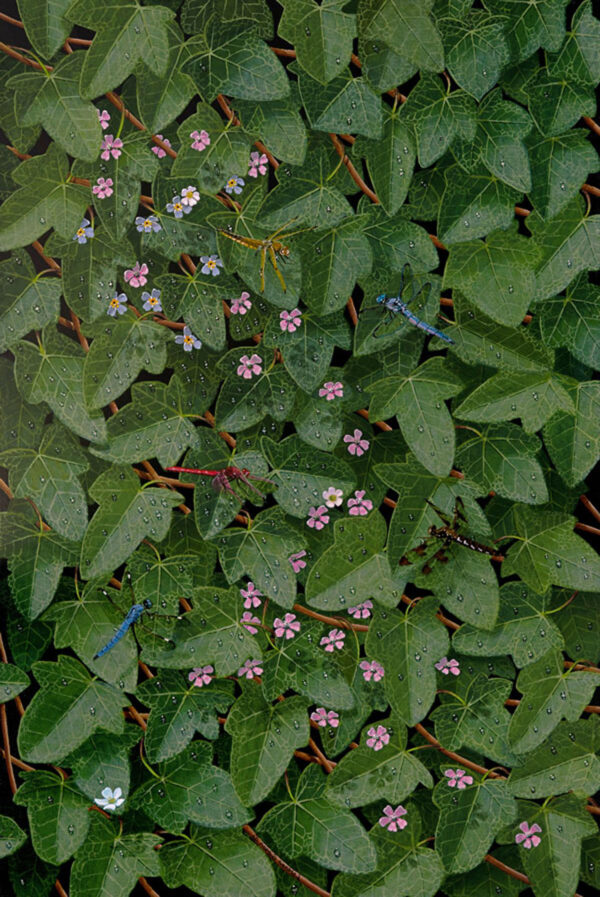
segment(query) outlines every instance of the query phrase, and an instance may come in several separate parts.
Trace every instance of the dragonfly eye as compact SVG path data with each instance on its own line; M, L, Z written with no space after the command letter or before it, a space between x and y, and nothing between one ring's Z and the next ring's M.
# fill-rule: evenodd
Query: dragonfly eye
M375 298L377 303L382 303L385 301L386 295L387 294L381 294Z
M144 606L146 609L150 609L152 606L152 601L149 599L145 599L143 602Z
M287 257L290 255L290 251L289 247L283 247L279 250L279 254L282 256Z

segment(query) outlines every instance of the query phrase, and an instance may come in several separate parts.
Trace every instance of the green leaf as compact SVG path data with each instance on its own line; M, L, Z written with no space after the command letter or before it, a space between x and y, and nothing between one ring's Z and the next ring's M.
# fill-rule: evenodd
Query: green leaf
M400 55L418 67L427 71L441 71L444 66L444 57L442 44L438 30L430 15L434 0L423 0L417 6L410 0L361 0L358 7L357 19L358 29L363 39L381 42L392 48Z
M438 217L438 226L437 230L440 240L447 245L468 241L483 236L497 229L506 229L511 225L514 215L514 205L520 198L520 193L480 166L470 172L463 171L457 164L445 170L446 187Z
M421 784L428 788L433 788L433 780L430 773L417 758L417 755L406 752L406 729L402 724L392 720L393 726L384 726L391 737L388 744L377 751L365 744L369 734L366 726L362 733L362 744L345 755L327 779L326 795L331 802L352 808L372 803L376 800L384 799L395 805L412 793Z
M245 176L247 170L250 151L250 141L240 128L232 128L224 125L220 116L207 104L202 103L197 106L195 114L185 119L178 129L178 134L182 148L173 164L172 175L177 178L195 178L201 191L212 194L223 188L226 181L232 174ZM206 130L210 136L210 144L201 152L193 149L190 134L196 130ZM206 276L200 275L197 280L206 280ZM177 192L177 188L173 187L173 192Z
M443 156L455 137L459 136L465 140L474 140L476 125L475 115L476 109L475 103L465 92L460 90L449 92L443 80L439 77L421 72L419 82L410 92L401 114L414 126L417 138L419 162L422 168L426 168Z
M231 689L226 688L224 683L212 683L199 689L185 680L180 671L160 670L159 674L139 685L136 694L140 701L151 708L145 739L145 747L149 761L154 763L179 755L191 741L196 731L200 731L206 738L213 740L219 735L217 711L226 712L232 700Z
M367 81L360 77L353 77L348 69L324 86L305 72L299 74L299 90L310 125L316 131L336 132L347 131L376 139L381 137L383 119L381 99L373 90Z
M371 220L365 228L365 233L371 244L374 260L374 271L380 268L394 272L401 272L408 262L415 271L428 271L438 266L438 255L426 231L421 227L405 219L401 212L391 218L375 206L371 206L367 212Z
M559 135L573 126L580 117L596 115L596 100L593 88L571 79L568 69L554 67L554 71L542 69L533 83L528 88L529 110L539 130L547 136Z
M93 735L85 741L83 745L67 758L67 765L73 769L73 778L79 789L92 801L101 796L101 786L108 781L114 792L117 787L121 788L123 796L127 799L130 783L130 756L132 747L138 743L139 731L136 726L130 724L125 726L124 734L120 735L109 734L100 732Z
M386 521L377 511L364 518L346 518L334 523L334 545L325 550L318 560L312 565L305 589L306 600L310 606L325 610L345 610L367 598L374 598L386 607L395 607L399 599L402 583L394 581L384 549L387 533Z
M384 210L390 215L395 214L405 201L413 174L415 159L415 151L412 133L401 118L395 113L384 113L383 129L381 139L377 140L362 139L356 149L364 155L373 187Z
M593 593L579 593L574 601L562 610L557 619L557 623L564 637L567 654L572 657L586 657L596 662L599 656L598 629L600 625L600 619L598 609L597 595Z
M500 18L491 16L482 10L472 10L463 18L448 18L441 21L447 68L455 81L478 101L497 83L501 70L508 60L509 53L503 30L503 23Z
M130 799L130 807L142 810L162 828L175 833L181 833L189 821L216 829L237 827L252 819L252 814L242 806L234 790L232 780L227 772L211 765L212 750L205 742L197 741L172 759L160 764L158 772L137 790Z
M128 701L116 688L90 677L85 668L74 659L61 654L57 662L39 662L33 665L33 671L41 687L29 704L19 727L18 742L20 755L32 762L57 763L78 747L99 728L119 735L123 730L122 708Z
M164 558L158 556L149 546L141 545L128 560L128 572L131 576L132 588L138 602L150 599L153 605L164 607L168 604L177 607L176 599L183 593L189 592L193 586L195 561L201 559L189 554L173 554ZM205 556L210 557L212 546L206 546Z
M305 123L298 110L299 103L293 103L291 99L286 98L267 102L238 101L236 105L240 112L246 131L260 138L270 149L275 156L293 165L301 165L305 160L307 140L307 132Z
M503 576L516 573L535 590L542 593L552 584L580 590L585 592L598 590L600 583L600 559L581 538L573 532L573 518L564 514L524 507L514 508L514 518L519 540L510 546L503 567Z
M128 266L134 262L133 250L122 238L118 243L111 240L102 231L92 239L81 245L72 241L68 248L63 249L62 262L62 275L63 295L70 308L85 322L93 321L106 315L109 301L115 295L117 278L117 265Z
M217 832L192 826L184 841L171 841L160 850L161 873L167 886L173 888L184 885L209 897L275 897L276 889L273 868L266 856L240 832Z
M26 773L24 782L15 795L14 800L17 805L28 807L28 818L33 846L39 857L47 862L59 865L69 859L84 842L90 825L89 801L69 780L48 771L40 770Z
M165 490L143 489L139 479L129 467L114 467L99 476L89 489L90 496L99 506L89 524L82 543L81 564L81 575L88 579L111 572L126 560L144 538L149 537L159 541L166 536L171 518L171 509L184 499L179 493Z
M435 664L448 650L448 637L445 629L435 615L438 605L437 600L431 596L421 599L407 614L394 610L381 610L376 606L365 643L365 649L368 657L381 663L385 670L384 684L387 697L392 708L407 725L413 725L425 717L435 698L436 683Z
M182 318L196 336L208 347L213 350L223 350L225 346L225 326L223 308L223 301L231 295L231 287L222 285L219 277L208 280L202 275L192 278L165 274L155 280L166 298L162 303L165 314L172 320Z
M506 33L513 58L517 60L527 59L540 46L552 52L557 51L561 45L565 35L565 10L568 0L518 0L518 5L512 0L487 0L486 7L492 12L505 17L507 25Z
M505 780L497 779L489 779L482 781L477 781L461 790L451 789L447 780L440 781L433 792L433 801L440 810L435 837L436 849L446 869L452 873L464 872L477 866L484 858L499 831L515 820L517 813L517 804Z
M20 17L24 25L26 34L34 48L43 58L50 59L62 45L70 33L71 27L65 15L73 0L21 0L17 0Z
M3 662L0 668L0 704L3 704L11 700L23 691L29 686L30 682L28 675L17 666L7 662Z
M38 449L10 449L0 454L0 459L11 470L10 483L16 496L33 499L54 529L67 539L78 540L82 537L87 525L87 506L85 493L78 477L88 469L89 465L80 445L58 421L47 428Z
M523 139L532 129L532 122L528 112L516 104L502 100L502 91L498 88L487 95L479 107L477 117L478 125L477 138L481 151L481 160L489 171L503 182L519 191L528 191L531 185L530 166L526 148Z
M594 285L589 284L586 276L581 275L568 286L564 295L548 298L539 307L541 337L548 346L566 346L573 355L584 364L589 364L596 368L600 367L600 310L598 299L600 292Z
M152 877L159 875L159 862L156 848L159 842L159 837L149 832L125 834L116 822L94 812L92 818L88 837L77 853L71 871L70 886L74 895L92 894L96 897L128 897L140 876Z
M290 762L294 751L307 743L309 735L308 714L308 700L297 695L273 706L266 702L256 686L248 686L232 707L227 717L226 730L232 737L231 764L231 776L237 793L245 805L252 805L264 800L278 781Z
M409 374L402 377L390 377L368 386L367 391L373 395L368 409L372 420L381 420L396 415L405 440L420 462L425 468L440 477L449 474L453 462L455 441L454 428L450 414L443 400L455 395L461 390L461 382L452 373L440 357L429 359Z
M182 112L194 96L195 88L191 77L182 71L183 66L190 56L188 46L183 43L180 29L174 24L167 26L169 42L169 54L166 70L162 75L149 70L142 70L140 77L136 77L136 95L141 118L151 133L159 132Z
M513 424L496 425L492 424L472 433L467 431L456 452L456 464L481 492L492 491L505 498L530 504L542 504L549 500L542 467L535 457L542 445L537 437L526 435L521 428Z
M589 172L598 169L598 155L591 143L587 139L587 135L578 129L556 136L542 136L536 130L526 142L531 163L532 184L528 194L536 210L543 219L553 219L573 199L586 179Z
M13 178L21 187L4 202L0 211L0 251L7 251L30 244L53 226L62 237L70 239L80 224L89 200L87 188L67 182L69 168L67 156L53 142L45 153L22 162L13 173Z
M560 475L567 484L573 486L582 481L595 465L600 454L600 430L599 423L600 401L600 384L592 380L574 385L568 390L573 402L575 413L557 412L544 426L544 440L546 448Z
M50 73L31 71L18 75L10 80L11 87L27 95L27 109L22 120L24 125L41 125L49 135L65 152L74 157L92 162L98 158L102 141L102 133L96 108L90 101L81 98L79 88L81 69L88 54L73 53L58 63Z
M455 410L456 417L483 422L505 421L520 418L526 434L533 434L538 430L559 410L574 412L574 407L571 397L562 382L560 377L548 372L529 372L497 373L476 388Z
M299 65L322 85L334 79L350 61L353 39L356 33L355 16L342 11L347 0L329 0L320 6L311 0L285 0L283 13L278 26L278 35L295 47Z
M27 839L27 834L17 824L11 817L1 815L0 818L0 860L18 851Z
M294 333L282 332L280 316L272 316L263 333L263 341L266 346L281 349L286 370L303 391L300 397L303 407L306 400L305 393L314 390L326 380L335 345L349 348L349 334L345 321L340 321L339 313L317 318L317 314L309 313L302 317L301 324ZM328 251L337 245L339 250L341 241L335 239L327 246L328 239L325 237L324 244ZM319 396L314 398L317 407L326 405ZM325 285L321 282L324 292L320 295L327 303L327 291ZM333 253L329 258L333 260Z
M51 277L39 277L25 252L18 252L11 258L0 263L0 281L3 291L3 306L0 318L0 351L4 352L30 331L40 329L59 316L61 288L59 279Z
M96 31L96 36L86 52L81 74L80 89L83 96L90 98L111 90L125 80L134 70L138 62L143 63L146 68L158 75L166 74L169 59L168 24L175 14L163 6L155 7L141 7L136 0L133 4L127 0L111 0L110 4L99 7L89 0L76 0L69 8L68 18L77 24Z
M124 392L143 369L155 374L161 373L166 363L166 340L168 335L164 328L147 319L137 317L130 313L102 325L96 324L95 336L85 360L83 376L84 395L89 406L95 408L105 406Z
M570 722L560 722L547 739L529 754L521 768L512 770L509 785L511 793L518 797L528 798L535 793L537 799L549 797L569 791L591 794L596 792L600 784L600 760L597 755L600 737L599 722L597 716Z
M452 645L455 650L466 655L480 657L511 655L514 663L519 668L524 667L538 660L551 648L563 649L564 641L560 630L548 613L549 599L529 590L522 582L508 582L501 587L498 619L492 630L487 632L468 624L462 626L453 636Z
M372 871L376 866L376 851L368 836L355 816L347 810L332 805L324 794L326 782L320 769L308 767L299 779L295 794L266 813L262 818L259 831L265 831L272 837L277 849L292 858L307 854L320 865L343 872L360 873Z
M552 648L541 658L521 671L516 684L523 697L512 718L509 733L514 750L520 753L532 751L550 734L563 718L571 722L576 721L591 698L600 681L600 674L584 671L574 671L570 668L564 669L562 652Z
M451 248L444 276L444 285L460 289L462 293L491 319L501 324L512 326L520 324L534 297L536 288L535 268L536 256L531 250L531 241L519 235L511 227L511 231L497 231L489 235L487 241L477 241L461 243Z

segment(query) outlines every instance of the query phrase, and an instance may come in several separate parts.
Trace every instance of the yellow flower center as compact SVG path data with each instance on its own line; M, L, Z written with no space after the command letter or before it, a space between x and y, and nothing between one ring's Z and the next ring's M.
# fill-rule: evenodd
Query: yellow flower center
M214 260L210 260L206 263L207 267L211 268L211 269L216 267L216 263Z
M150 297L148 300L148 304L150 304L152 306L156 305L158 303L158 299L155 297Z
M113 308L118 308L120 304L119 298L115 297L110 302L110 306Z
M230 186L232 187L237 185L237 180L234 178L232 178L228 180L228 186Z
M184 343L189 344L193 343L193 339L191 336L187 335L185 335L184 338Z
M183 207L181 203L175 203L174 206L174 211L181 211Z
M150 227L152 226L152 222L148 219L146 219L143 224L144 224L144 227Z
M85 229L80 227L77 231L77 236L81 236L85 235Z

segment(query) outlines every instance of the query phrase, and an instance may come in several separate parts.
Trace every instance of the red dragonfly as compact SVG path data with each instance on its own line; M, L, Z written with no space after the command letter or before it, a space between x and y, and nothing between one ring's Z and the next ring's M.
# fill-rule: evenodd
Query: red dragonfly
M237 498L238 497L232 486L232 482L239 480L263 498L266 496L261 491L252 484L251 480L253 480L266 483L270 485L274 485L270 480L252 475L248 469L244 468L241 469L234 466L229 466L220 470L194 469L182 467L166 467L167 471L182 472L213 477L213 488L218 492L223 491L227 492Z

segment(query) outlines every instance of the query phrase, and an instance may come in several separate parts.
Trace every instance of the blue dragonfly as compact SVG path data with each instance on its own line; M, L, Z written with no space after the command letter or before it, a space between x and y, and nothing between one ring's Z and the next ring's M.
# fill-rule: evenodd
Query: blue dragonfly
M95 660L103 656L120 642L131 628L135 624L139 621L141 616L153 607L151 599L146 599L141 603L134 603L130 608L122 622L108 642L97 652L94 654L93 659ZM154 614L155 617L160 616L160 620L167 619L182 619L182 616L174 615ZM154 636L168 643L174 644L172 639L149 630ZM104 589L99 589L108 600L112 602L109 593ZM133 597L133 590L131 586L131 576L127 574L129 587Z
M373 336L376 338L396 332L395 330L384 334L379 332L381 328L401 314L411 323L418 328L450 344L455 343L448 335L422 320L409 308L410 303L427 290L423 303L427 300L431 287L431 283L426 283L422 288L417 288L414 279L411 284L411 297L405 302L402 297L405 292L405 281L411 266L407 263L402 270L398 296L390 297L383 293L376 297L376 302L384 307L387 313L383 321L374 329Z

